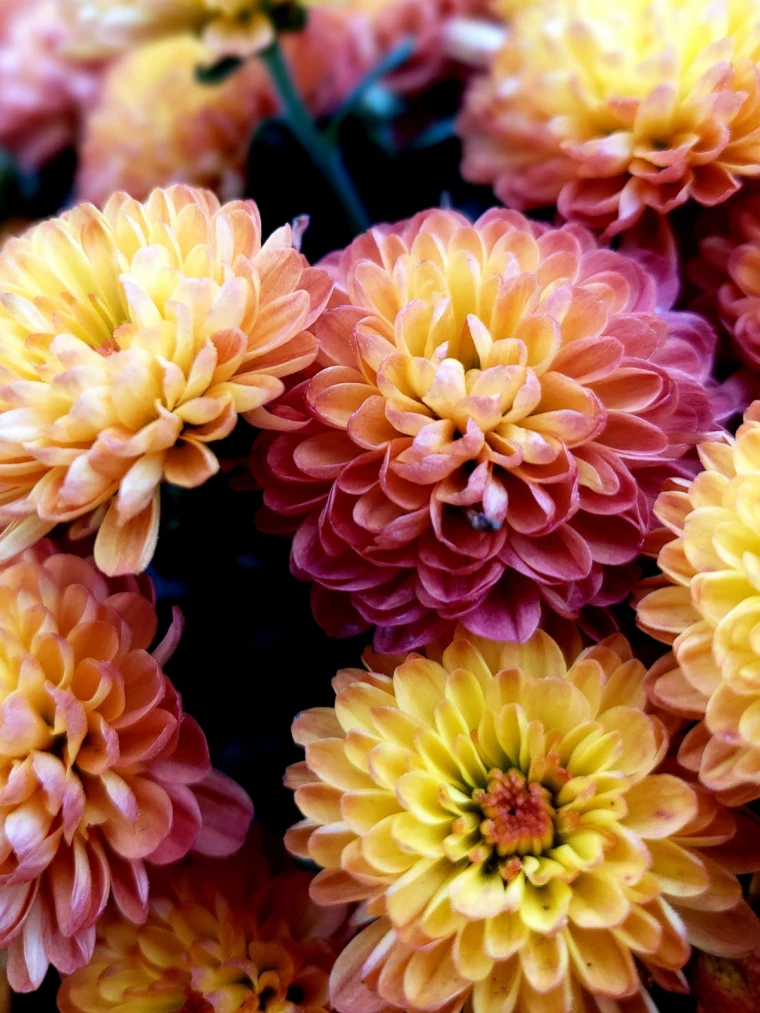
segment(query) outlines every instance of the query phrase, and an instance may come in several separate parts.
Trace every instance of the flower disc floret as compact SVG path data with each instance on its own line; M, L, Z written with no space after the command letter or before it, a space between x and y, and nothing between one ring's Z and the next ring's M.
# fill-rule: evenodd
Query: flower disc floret
M126 917L137 922L146 918L149 892L146 863L161 865L176 861L193 849L208 855L230 854L242 845L252 814L249 799L232 781L212 770L204 735L195 721L183 713L181 700L161 668L179 637L178 617L164 640L149 654L158 626L149 583L108 581L89 561L39 546L0 571L0 946L8 949L8 979L16 991L38 988L50 963L65 974L88 962L94 949L96 923L110 896Z
M625 596L635 578L633 565L648 527L648 509L639 477L648 467L667 466L714 425L704 387L715 338L707 324L695 316L658 310L655 281L635 260L598 247L589 233L574 226L552 230L512 212L494 209L473 224L454 212L432 211L393 226L376 227L325 263L336 282L331 308L317 323L320 372L285 398L289 410L310 420L304 429L259 441L253 467L264 492L263 527L296 532L291 563L296 575L315 582L314 605L318 621L339 636L376 624L378 649L393 652L426 643L459 621L478 634L525 640L536 628L542 607L575 618L586 605L602 607Z
M749 813L727 811L703 789L656 769L668 749L668 735L657 718L644 712L643 668L619 635L566 659L556 642L539 630L525 644L489 642L460 629L446 649L389 660L387 672L347 670L335 677L336 706L303 712L294 722L294 737L307 755L288 775L304 818L285 838L291 851L324 867L312 883L312 897L321 904L360 899L374 921L345 948L332 973L332 994L338 1010L367 1012L381 1002L406 1010L472 1009L476 1012L648 1010L637 963L665 987L682 989L692 943L711 952L747 951L760 928L733 873L759 864L760 854L747 837L757 831Z
M274 421L263 406L285 389L281 379L313 361L318 346L308 327L324 307L331 287L325 272L309 267L294 246L290 226L282 227L262 246L259 214L253 202L234 202L221 207L212 193L180 186L154 191L144 204L117 193L101 212L86 203L7 242L0 253L0 522L7 524L0 537L0 560L11 557L63 522L74 538L96 533L95 562L108 575L142 572L151 560L158 534L161 481L188 488L200 485L218 470L219 463L208 444L229 434L241 413L254 424L267 425Z
M749 178L759 175L757 149L760 137L760 13L754 0L632 0L611 4L601 0L552 0L521 11L514 19L504 46L494 59L488 74L473 84L459 128L465 142L463 174L472 181L492 184L500 200L520 209L557 204L562 214L614 235L635 224L647 208L662 216L690 199L711 207L730 197Z

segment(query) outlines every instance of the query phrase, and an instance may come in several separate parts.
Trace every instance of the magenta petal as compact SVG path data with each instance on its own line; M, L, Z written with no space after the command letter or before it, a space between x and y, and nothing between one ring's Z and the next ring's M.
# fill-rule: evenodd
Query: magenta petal
M114 900L121 912L131 921L138 924L143 923L147 917L148 910L149 882L147 873L141 860L130 861L114 855L110 857L111 875L111 884Z
M474 610L462 617L462 623L470 632L495 640L515 640L523 643L536 631L541 615L540 598L536 587L524 578L510 575L506 575L491 591L485 601Z

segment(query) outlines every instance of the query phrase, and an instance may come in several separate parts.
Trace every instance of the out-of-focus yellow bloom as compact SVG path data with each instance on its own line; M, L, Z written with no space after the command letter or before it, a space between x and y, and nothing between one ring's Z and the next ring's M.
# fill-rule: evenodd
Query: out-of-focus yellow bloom
M218 470L218 461L207 445L231 432L240 413L257 425L278 424L262 407L284 390L281 378L310 364L316 353L316 340L308 329L330 297L331 285L325 272L310 267L294 246L290 226L281 227L262 247L259 213L252 201L220 205L211 192L181 187L155 191L143 205L119 193L100 211L86 203L5 243L0 257L0 520L8 524L0 537L0 559L8 559L60 523L72 522L72 537L98 532L94 554L99 567L110 575L142 571L151 560L158 532L160 483L163 479L182 487L198 486Z
M460 126L465 142L464 174L470 180L493 184L499 198L520 209L557 203L563 215L615 234L634 224L648 207L663 215L690 199L709 206L723 201L738 189L743 178L760 175L760 9L755 0L551 0L518 13L488 75L474 84Z
M346 908L319 909L309 899L310 873L293 868L273 877L263 854L249 846L232 862L197 860L151 877L152 900L146 924L135 925L111 906L98 924L98 940L90 964L64 979L57 999L61 1013L281 1013L325 1013L329 1010L328 979L339 945L331 936L344 930Z
M347 1013L368 1013L384 1003L407 1010L458 1010L465 1004L476 1013L587 1013L649 1010L635 961L642 963L665 988L686 985L681 971L694 944L711 952L748 951L760 928L732 872L760 864L760 844L739 856L757 830L749 815L726 811L703 790L667 773L653 773L667 749L668 735L656 717L644 713L643 667L618 635L579 654L576 646L565 657L556 642L539 630L524 644L491 642L460 630L442 653L413 654L388 672L345 670L335 678L336 706L303 712L294 723L294 738L306 748L306 761L290 770L296 801L306 818L285 839L292 852L324 867L312 885L312 898L323 904L361 899L375 920L343 951L333 970L331 988L336 1008Z
M274 32L270 19L257 0L62 0L70 29L69 48L81 56L118 52L139 42L184 32L199 32L216 53L246 56L263 48L274 40Z
M657 562L673 586L658 587L640 601L638 608L639 624L659 639L673 644L673 651L655 665L648 677L650 696L660 706L699 723L686 735L678 756L683 765L695 771L711 790L725 794L731 803L760 797L760 402L752 404L734 441L703 444L699 453L705 469L690 484L684 480L669 480L654 509L661 522L677 536L662 547Z

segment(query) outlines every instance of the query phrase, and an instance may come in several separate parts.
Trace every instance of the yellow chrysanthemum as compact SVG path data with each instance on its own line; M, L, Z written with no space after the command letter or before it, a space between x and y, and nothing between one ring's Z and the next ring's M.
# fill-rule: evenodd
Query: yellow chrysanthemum
M462 172L472 181L492 184L501 200L521 210L556 203L564 216L617 234L635 223L647 207L663 215L690 199L706 205L719 204L738 189L743 179L760 174L760 6L753 0L548 0L516 15L503 48L493 61L489 73L474 84L460 125L466 148Z
M274 38L272 25L259 0L62 0L70 30L68 48L82 56L102 55L125 49L139 42L184 32L200 32L216 52L247 55L268 45Z
M288 774L305 819L287 834L290 850L325 867L312 884L312 898L323 904L363 899L372 922L340 955L330 985L335 1006L345 1013L369 1013L385 1004L408 1010L459 1010L466 1002L473 1013L640 1013L650 1009L635 962L640 961L664 986L681 987L691 944L718 953L749 950L760 929L732 872L760 864L760 852L740 858L732 840L740 827L742 849L758 830L747 814L727 812L702 789L667 773L652 774L667 749L667 734L658 719L644 712L643 668L619 635L566 660L556 642L540 630L525 644L489 642L460 630L437 661L414 653L387 674L346 669L336 677L336 707L310 710L296 718L293 737L306 748L306 760Z
M141 571L150 563L158 532L160 481L184 487L198 486L218 470L218 461L207 445L231 432L240 413L257 425L278 424L262 406L284 390L281 379L311 363L317 343L308 328L322 310L332 288L325 272L310 267L294 246L290 226L281 227L262 247L259 213L253 202L235 202L221 207L212 193L180 186L154 192L144 204L117 193L101 212L86 203L5 243L0 254L0 521L7 525L0 536L0 561L29 546L58 523L73 522L70 534L76 538L98 531L94 558L107 575Z
M753 403L734 441L702 444L699 454L705 469L690 483L684 480L669 481L655 504L655 515L677 536L662 547L657 561L673 586L659 587L645 596L638 605L639 624L660 640L673 644L673 651L655 665L647 678L651 697L659 705L676 714L699 722L685 737L678 756L683 764L696 772L711 790L725 793L732 803L760 797L760 402Z

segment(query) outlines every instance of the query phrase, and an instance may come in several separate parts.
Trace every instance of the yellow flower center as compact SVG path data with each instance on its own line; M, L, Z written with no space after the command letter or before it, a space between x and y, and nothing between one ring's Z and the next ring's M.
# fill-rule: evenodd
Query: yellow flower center
M554 819L556 812L553 806L551 793L542 785L536 782L529 782L519 770L511 769L505 773L498 770L490 771L487 789L477 789L473 794L473 799L479 804L484 817L479 829L484 841L494 846L499 857L530 854L539 855L552 844L554 836Z

